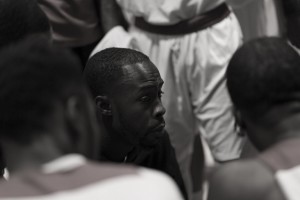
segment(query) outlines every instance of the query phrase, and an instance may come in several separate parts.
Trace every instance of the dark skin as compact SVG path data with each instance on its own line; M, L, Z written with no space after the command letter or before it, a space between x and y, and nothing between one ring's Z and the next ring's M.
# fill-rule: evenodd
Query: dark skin
M136 146L140 145L145 146L150 146L156 144L163 133L165 124L163 117L165 113L165 109L162 104L161 99L163 82L157 69L151 62L145 63L138 63L134 65L129 65L123 66L123 76L111 86L111 91L106 95L96 97L96 101L99 119L100 128L106 135L103 149L104 149L103 155L113 161L122 161L127 154ZM112 149L109 147L114 147L118 145L118 149Z

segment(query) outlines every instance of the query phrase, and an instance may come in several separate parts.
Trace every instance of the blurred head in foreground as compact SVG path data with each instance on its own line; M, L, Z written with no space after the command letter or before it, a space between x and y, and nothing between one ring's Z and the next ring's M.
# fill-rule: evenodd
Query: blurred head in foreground
M23 0L19 1L5 0L0 0L0 49L4 47L17 42L31 35L47 35L50 41L50 24L46 16L43 12L39 7L36 0Z
M282 130L296 129L299 123L292 123L292 121L300 119L300 66L300 57L296 52L284 39L276 38L263 38L248 42L241 47L234 55L229 64L227 72L227 83L229 92L233 102L237 110L250 139L259 150L264 150L284 137L287 132Z
M98 151L99 133L96 123L94 109L91 96L82 77L79 61L69 52L51 46L47 38L35 38L31 37L21 43L10 47L1 52L0 69L0 139L4 155L8 168L11 172L25 166L32 167L69 153L79 153L93 159Z

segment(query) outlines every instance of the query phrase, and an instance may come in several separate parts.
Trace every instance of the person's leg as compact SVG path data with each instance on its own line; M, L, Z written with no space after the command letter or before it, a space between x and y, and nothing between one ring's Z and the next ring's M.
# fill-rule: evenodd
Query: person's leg
M259 37L270 36L279 36L283 33L281 6L276 2L279 0L260 0L258 1L253 1L241 7L234 9L235 14L236 14L241 26L243 33L245 42L246 41Z

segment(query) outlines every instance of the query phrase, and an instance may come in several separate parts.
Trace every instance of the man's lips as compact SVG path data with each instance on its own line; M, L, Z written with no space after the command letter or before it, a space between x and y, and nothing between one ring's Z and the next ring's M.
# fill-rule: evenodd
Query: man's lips
M151 129L150 128L148 132L147 130L146 136L145 134L142 140L141 139L141 144L144 146L152 146L156 144L159 142L161 137L163 136L165 128L165 121L163 120L159 120L159 123L154 126L155 127Z
M165 122L164 121L162 122L157 126L153 129L151 130L154 132L160 131L159 132L163 130L164 130L165 126Z

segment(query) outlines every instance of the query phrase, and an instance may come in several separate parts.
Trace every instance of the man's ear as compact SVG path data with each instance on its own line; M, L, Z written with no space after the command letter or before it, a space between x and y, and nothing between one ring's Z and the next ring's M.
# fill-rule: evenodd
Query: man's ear
M95 99L97 109L99 109L102 115L109 116L113 115L112 114L111 102L110 101L108 97L106 96L97 96Z

